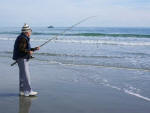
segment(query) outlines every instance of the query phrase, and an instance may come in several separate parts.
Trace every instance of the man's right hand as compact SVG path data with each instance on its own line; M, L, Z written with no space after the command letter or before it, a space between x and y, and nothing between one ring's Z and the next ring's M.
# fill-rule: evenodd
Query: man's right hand
M33 51L29 51L29 54L32 55L33 53Z

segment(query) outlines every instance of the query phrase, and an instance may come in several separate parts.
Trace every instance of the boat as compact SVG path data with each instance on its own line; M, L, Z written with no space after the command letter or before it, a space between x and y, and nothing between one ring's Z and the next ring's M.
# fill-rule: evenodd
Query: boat
M55 27L51 25L49 26L47 27L49 28L53 28Z

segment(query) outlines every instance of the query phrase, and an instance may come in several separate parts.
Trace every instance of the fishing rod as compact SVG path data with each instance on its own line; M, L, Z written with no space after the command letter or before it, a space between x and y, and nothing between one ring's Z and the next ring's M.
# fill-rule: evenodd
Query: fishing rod
M63 31L62 33L58 34L45 42L39 46L37 47L41 47L45 45L50 42L50 41L55 40L59 37L57 36L63 35L68 31L75 27L76 26L89 19L92 18L97 17L95 16L91 16L86 18L82 20L81 20L75 24ZM16 60L15 62L11 64L11 66L15 65L17 62Z
M45 42L38 47L40 47L44 46L46 44L51 41L55 39L57 39L58 36L62 35L76 26L89 19L92 18L97 17L95 16L91 16L89 17L88 17L84 19L73 25L67 29L62 32L63 33L58 34Z

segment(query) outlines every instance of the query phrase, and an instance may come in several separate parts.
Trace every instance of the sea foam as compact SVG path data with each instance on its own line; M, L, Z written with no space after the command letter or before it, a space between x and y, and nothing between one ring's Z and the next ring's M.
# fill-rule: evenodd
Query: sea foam
M130 41L132 42L124 41L120 41L106 40L79 40L67 39L63 39L61 40L53 40L50 42L55 42L55 43L59 42L60 43L73 43L88 44L96 44L111 45L117 45L132 46L150 46L150 42L136 42ZM31 41L36 42L44 42L49 40L47 39L31 39ZM7 41L8 40L13 41L16 39L14 38L0 38L0 40L4 40Z

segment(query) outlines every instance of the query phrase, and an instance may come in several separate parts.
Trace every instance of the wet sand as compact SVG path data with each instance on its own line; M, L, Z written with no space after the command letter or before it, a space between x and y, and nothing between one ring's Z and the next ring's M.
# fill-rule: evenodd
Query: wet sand
M83 71L86 70L86 74L91 74L92 77L90 67L76 66L63 65L55 64L49 64L46 62L42 62L35 60L30 61L30 66L31 78L32 88L39 93L37 97L22 97L18 95L18 69L17 65L13 67L10 67L10 63L12 63L12 59L5 57L1 57L0 60L0 99L0 113L148 113L150 110L150 102L132 95L127 94L121 91L105 86L105 85L93 83L92 79L86 78ZM115 69L107 69L114 74ZM100 68L101 72L103 72L104 68ZM128 70L123 70L126 71ZM101 73L104 74L106 73Z

